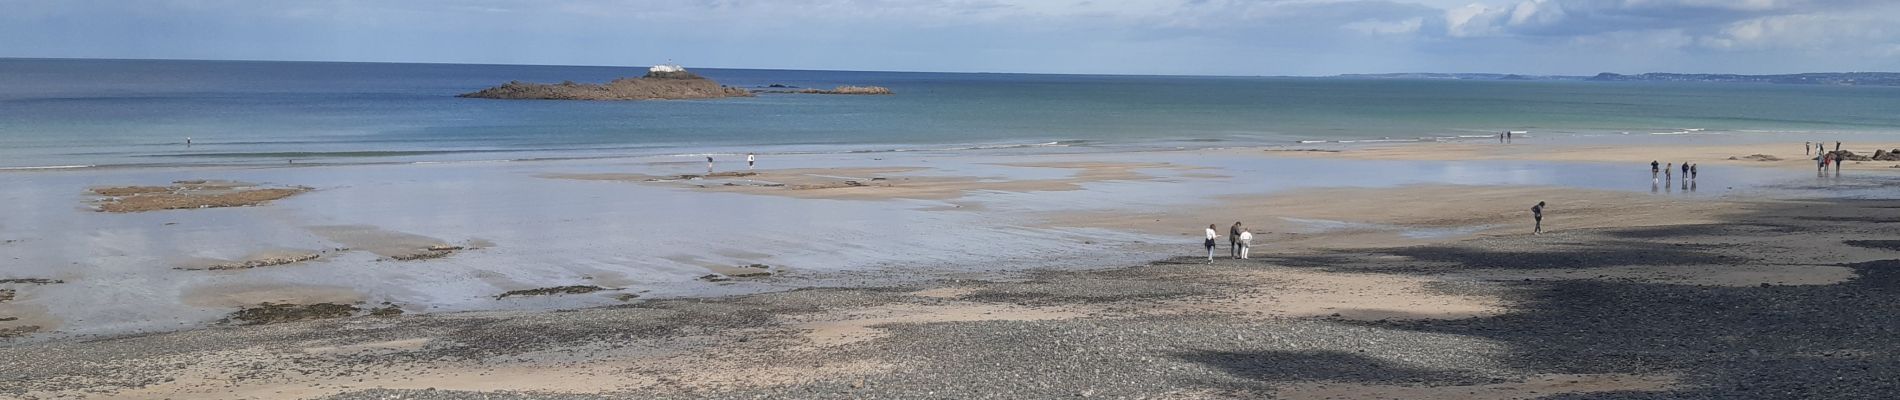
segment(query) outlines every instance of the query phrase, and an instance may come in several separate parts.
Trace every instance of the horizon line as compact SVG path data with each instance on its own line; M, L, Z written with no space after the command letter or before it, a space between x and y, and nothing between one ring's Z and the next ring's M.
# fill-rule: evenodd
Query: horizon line
M704 66L693 68L743 70L849 72L939 74L994 74L1017 75L1096 76L1185 77L1218 78L1325 78L1367 75L1427 74L1514 75L1537 77L1586 77L1604 74L1639 75L1644 74L1687 74L1761 76L1809 74L1895 73L1900 71L1815 71L1768 73L1761 74L1710 72L1620 72L1604 71L1588 75L1502 72L1430 72L1416 71L1337 73L1326 75L1296 75L1274 74L1241 75L1225 74L1165 74L1025 72L957 71L829 69L772 68ZM0 56L0 60L68 60L91 61L178 61L203 62L306 63L367 64L450 65L498 66L622 68L652 67L649 65L552 64L400 61L350 61L328 60L159 58L89 57L32 57Z

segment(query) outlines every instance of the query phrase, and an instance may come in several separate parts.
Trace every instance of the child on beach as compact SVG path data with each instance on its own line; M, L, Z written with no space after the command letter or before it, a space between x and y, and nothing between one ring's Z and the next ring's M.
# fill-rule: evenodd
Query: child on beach
M1206 238L1204 244L1207 251L1208 264L1212 264L1214 261L1214 257L1216 245L1216 241L1220 236L1216 230L1216 224L1210 224L1205 231Z
M1238 235L1239 257L1241 259L1250 259L1250 254L1251 240L1254 238L1250 230L1242 229Z

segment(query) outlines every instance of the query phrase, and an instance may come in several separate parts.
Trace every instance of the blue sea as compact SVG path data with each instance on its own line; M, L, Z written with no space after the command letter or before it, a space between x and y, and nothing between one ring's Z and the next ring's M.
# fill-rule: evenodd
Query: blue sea
M1666 134L1879 133L1900 131L1900 88L1686 83L1632 83L1245 77L1112 76L768 70L692 68L696 72L731 86L828 87L847 84L889 86L896 96L766 94L753 98L681 101L596 102L463 99L453 96L514 80L600 82L644 73L644 67L607 67L217 61L0 59L0 168L280 164L292 159L300 163L363 163L710 154L1032 149L1053 151L1269 145L1320 142L1455 140L1520 129L1538 137Z

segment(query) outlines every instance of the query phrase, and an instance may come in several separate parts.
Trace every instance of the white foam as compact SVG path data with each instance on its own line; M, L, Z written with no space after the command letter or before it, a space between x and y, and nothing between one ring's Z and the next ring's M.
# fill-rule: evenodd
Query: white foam
M56 165L52 166L36 166L14 167L0 167L0 170L44 170L67 169L75 169L96 167L96 165Z

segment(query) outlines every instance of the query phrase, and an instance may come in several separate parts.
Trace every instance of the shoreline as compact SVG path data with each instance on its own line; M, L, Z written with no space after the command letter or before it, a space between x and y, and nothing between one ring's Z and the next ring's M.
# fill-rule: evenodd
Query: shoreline
M1317 156L1321 154L1361 153L1348 158L1396 160L1520 160L1589 162L1636 159L1616 153L1629 150L1647 153L1649 147L1713 150L1737 149L1722 156L1748 156L1734 153L1755 149L1786 156L1787 150L1767 143L1790 147L1789 141L1767 139L1810 137L1847 138L1852 144L1846 150L1862 149L1866 155L1877 149L1900 149L1900 142L1874 141L1884 147L1869 147L1861 138L1881 137L1881 131L1842 132L1830 135L1789 131L1722 134L1658 135L1573 134L1520 138L1505 146L1516 150L1534 149L1531 155L1502 155L1484 151L1495 145L1495 136L1433 136L1405 139L1284 140L1233 139L1159 139L1131 142L1055 138L1002 142L836 145L841 147L814 149L813 145L791 144L757 146L723 145L708 147L653 148L654 152L627 153L623 147L513 150L492 149L387 151L399 155L363 156L384 151L265 152L252 159L229 160L230 156L247 153L216 153L217 160L171 163L53 163L45 165L0 166L0 174L150 169L316 167L382 165L422 165L505 162L624 161L677 159L686 163L705 156L740 157L752 152L766 157L861 156L936 154L967 156L1038 156L1244 151L1262 150L1289 156ZM474 154L519 154L523 157L461 159L452 156ZM138 157L192 157L197 155L186 153ZM1572 151L1543 152L1552 148ZM1713 142L1700 144L1682 141Z

